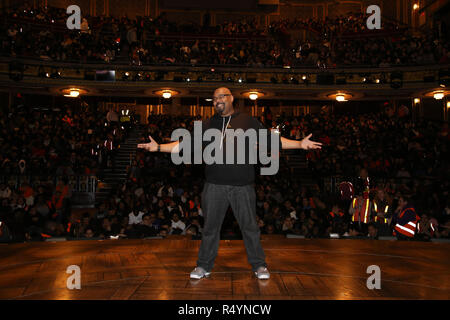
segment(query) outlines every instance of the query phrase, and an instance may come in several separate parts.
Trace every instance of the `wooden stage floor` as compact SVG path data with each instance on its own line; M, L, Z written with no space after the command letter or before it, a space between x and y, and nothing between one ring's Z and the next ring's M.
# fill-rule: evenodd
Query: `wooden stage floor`
M428 299L450 299L450 244L414 242L355 240L326 240L287 239L283 237L264 237L262 241L271 274L270 280L257 280L251 272L242 241L234 240L222 240L211 278L190 281L189 274L195 265L200 242L181 238L154 240L127 240L47 242L12 244L0 244L0 299L130 299L173 300L198 299L202 300L229 299ZM81 272L81 289L67 290L66 283L69 275L66 270L69 265L79 265ZM367 278L371 275L366 272L369 265L378 265L381 270L381 289L369 290L366 285Z

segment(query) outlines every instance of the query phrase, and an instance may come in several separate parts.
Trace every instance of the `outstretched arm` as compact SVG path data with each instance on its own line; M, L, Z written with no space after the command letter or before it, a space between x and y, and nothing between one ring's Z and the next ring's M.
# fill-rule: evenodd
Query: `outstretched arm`
M303 149L307 150L316 149L321 149L322 143L309 140L309 138L313 135L311 134L310 134L302 140L301 141L288 139L286 138L281 137L282 149Z
M149 135L150 143L138 144L137 148L142 148L148 151L153 152L157 152L158 150L158 146L160 152L171 153L178 153L179 151L179 141L163 144L159 144L150 136Z

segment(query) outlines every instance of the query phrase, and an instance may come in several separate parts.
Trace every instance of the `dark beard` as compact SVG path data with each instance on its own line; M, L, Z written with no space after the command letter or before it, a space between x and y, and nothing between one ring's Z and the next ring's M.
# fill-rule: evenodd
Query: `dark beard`
M222 109L217 107L215 107L215 110L218 115L222 115L225 109L225 105Z

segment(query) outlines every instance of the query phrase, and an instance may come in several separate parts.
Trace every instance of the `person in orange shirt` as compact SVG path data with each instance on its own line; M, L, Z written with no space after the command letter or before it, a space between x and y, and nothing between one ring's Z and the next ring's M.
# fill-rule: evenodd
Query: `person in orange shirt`
M19 189L26 201L26 204L29 206L34 204L34 191L32 187L26 182L24 182Z
M59 222L61 222L63 217L62 218L63 199L64 199L61 193L62 192L56 191L53 195L50 201L47 202L49 207L50 207L52 213L51 218Z
M56 187L56 191L60 192L63 199L67 198L71 195L70 194L69 186L66 181L62 180L58 180L57 186Z

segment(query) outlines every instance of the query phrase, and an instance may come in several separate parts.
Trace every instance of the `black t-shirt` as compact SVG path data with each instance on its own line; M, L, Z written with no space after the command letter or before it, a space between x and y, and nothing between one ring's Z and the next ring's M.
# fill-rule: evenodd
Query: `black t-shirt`
M227 138L226 135L222 142L223 154L223 164L212 163L214 164L206 164L205 173L206 182L223 185L232 185L239 186L253 184L255 177L255 168L254 164L250 159L250 152L255 152L256 160L259 161L258 149L256 149L256 145L250 145L250 139L245 137L245 150L238 150L237 139L235 135L234 140L234 160L232 164L227 164L226 158L227 152ZM256 133L256 142L259 147L263 147L269 153L271 149L270 144L271 134L270 130L265 128L259 121L247 114L236 111L230 116L224 117L217 114L210 118L202 122L202 134L208 129L212 128L217 129L221 133L224 128L233 130L241 129L245 132L249 129L254 129ZM214 142L214 138L209 141L203 141L203 143L194 143L194 135L191 131L191 138L192 145L191 150L196 153L203 152L208 145ZM245 152L245 164L237 164L237 156L238 152ZM281 149L280 137L278 137L279 147ZM261 139L259 129L264 129L261 133ZM200 151L199 147L203 148Z

